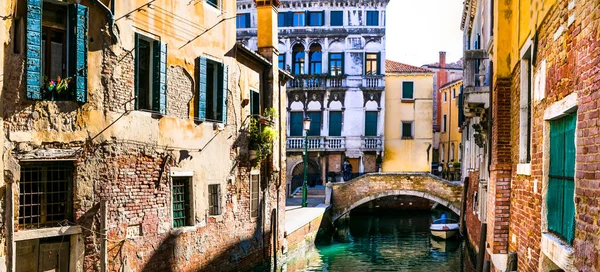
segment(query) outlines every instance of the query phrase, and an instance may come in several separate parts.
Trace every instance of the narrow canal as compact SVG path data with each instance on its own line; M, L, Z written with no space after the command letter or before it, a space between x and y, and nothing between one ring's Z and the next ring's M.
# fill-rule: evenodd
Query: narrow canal
M436 210L432 212L426 211L403 211L380 213L352 213L346 223L340 227L329 237L318 239L316 248L305 255L305 260L287 267L287 271L412 271L416 272L451 271L463 271L463 260L465 253L463 242L453 239L447 241L432 239L429 229L431 222L440 216L442 212Z

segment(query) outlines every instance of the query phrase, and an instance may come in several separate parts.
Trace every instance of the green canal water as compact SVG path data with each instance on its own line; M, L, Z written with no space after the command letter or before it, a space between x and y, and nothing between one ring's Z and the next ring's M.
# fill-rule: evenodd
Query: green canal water
M345 225L340 227L329 237L318 239L316 248L309 251L296 262L288 264L286 271L410 271L419 272L448 271L463 271L463 260L465 253L463 242L455 240L440 241L432 238L429 231L429 227L432 221L439 216L440 212L413 212L378 214L352 214Z

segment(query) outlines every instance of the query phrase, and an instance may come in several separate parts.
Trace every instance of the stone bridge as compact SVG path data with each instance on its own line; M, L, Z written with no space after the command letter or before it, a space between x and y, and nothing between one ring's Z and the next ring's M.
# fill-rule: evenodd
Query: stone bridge
M422 197L436 202L448 208L460 216L461 199L463 188L463 182L454 182L448 181L428 173L372 173L360 177L347 182L328 184L328 191L331 189L330 201L333 221L348 213L353 209L372 200L388 196L404 195Z

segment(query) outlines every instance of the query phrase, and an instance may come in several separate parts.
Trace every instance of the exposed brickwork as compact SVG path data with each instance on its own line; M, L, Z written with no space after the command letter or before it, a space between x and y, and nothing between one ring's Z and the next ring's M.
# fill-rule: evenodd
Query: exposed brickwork
M475 249L480 250L478 249L480 241L481 229L481 222L479 219L477 212L477 198L475 198L475 193L479 194L479 171L474 171L469 173L469 182L467 192L465 218L468 236L468 240Z
M167 107L167 114L173 116L185 119L190 117L190 105L194 96L194 82L193 78L186 70L181 67L177 67L171 66L168 70L168 76L170 83L168 86L167 95L167 99L171 102Z

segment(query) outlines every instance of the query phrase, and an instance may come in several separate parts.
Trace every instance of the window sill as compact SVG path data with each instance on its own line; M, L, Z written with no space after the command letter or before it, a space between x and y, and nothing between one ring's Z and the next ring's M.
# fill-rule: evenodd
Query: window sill
M31 230L18 231L14 233L14 241L19 241L35 239L54 237L61 236L80 234L83 232L80 226L66 226L64 227L46 228Z
M401 103L415 103L415 99L413 98L414 99L410 99L402 98L401 101Z
M516 174L521 175L531 176L531 164L529 163L519 163L521 164L517 164Z
M550 233L543 233L541 243L541 250L551 261L562 269L566 271L575 271L573 264L574 253L574 249L569 245L556 236Z
M415 138L413 137L408 137L404 136L400 138L403 140L412 140Z

